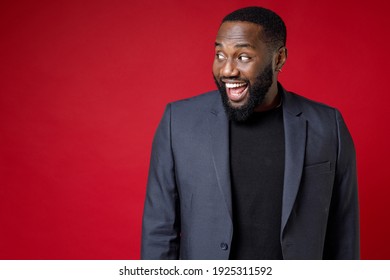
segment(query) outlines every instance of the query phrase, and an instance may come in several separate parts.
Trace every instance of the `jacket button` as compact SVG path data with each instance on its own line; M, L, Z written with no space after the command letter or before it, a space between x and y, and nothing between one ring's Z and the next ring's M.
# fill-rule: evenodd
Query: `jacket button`
M221 243L220 246L222 250L227 250L228 248L228 244L224 243Z

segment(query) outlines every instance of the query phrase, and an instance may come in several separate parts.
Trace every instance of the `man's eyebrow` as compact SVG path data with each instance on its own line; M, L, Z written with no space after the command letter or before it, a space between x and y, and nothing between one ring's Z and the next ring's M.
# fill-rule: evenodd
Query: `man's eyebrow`
M252 45L248 43L241 43L237 44L233 47L237 49L242 48L249 48L254 49L256 48ZM215 47L223 47L223 44L218 42L215 42Z

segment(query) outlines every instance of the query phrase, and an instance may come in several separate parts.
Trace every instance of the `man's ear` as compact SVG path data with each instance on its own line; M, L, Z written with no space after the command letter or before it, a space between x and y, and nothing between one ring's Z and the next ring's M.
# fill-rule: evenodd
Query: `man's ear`
M287 59L287 48L284 46L283 46L279 48L275 57L275 62L276 68L275 66L275 71L280 72Z

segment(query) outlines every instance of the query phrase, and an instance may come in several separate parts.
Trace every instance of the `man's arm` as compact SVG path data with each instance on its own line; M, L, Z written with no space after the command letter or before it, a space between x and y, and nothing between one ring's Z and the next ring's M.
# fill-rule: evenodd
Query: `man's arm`
M171 107L168 105L154 137L149 172L143 218L142 231L141 259L178 259L180 246L180 224L179 203L178 193L176 188L174 162L171 145Z
M353 142L349 132L340 113L336 109L336 118L338 129L338 153L336 167L336 171L331 203L329 211L329 215L323 259L360 259L359 220L358 191L357 184L356 161L355 150Z

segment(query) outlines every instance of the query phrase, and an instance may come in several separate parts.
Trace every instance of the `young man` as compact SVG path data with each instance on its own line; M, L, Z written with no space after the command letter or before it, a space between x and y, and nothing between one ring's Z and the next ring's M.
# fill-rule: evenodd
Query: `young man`
M154 138L143 220L142 247L141 258L149 259L359 259L359 227L355 151L351 137L339 112L335 109L309 100L287 91L278 82L278 75L287 59L286 38L286 27L281 18L272 11L258 7L248 7L233 12L224 18L216 36L213 72L218 90L168 105Z

